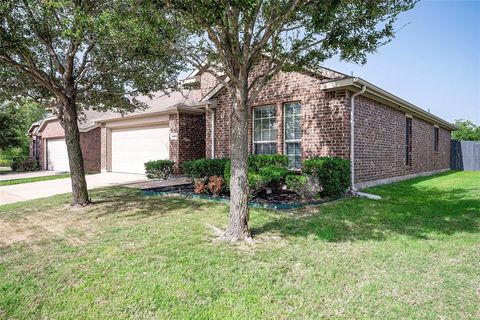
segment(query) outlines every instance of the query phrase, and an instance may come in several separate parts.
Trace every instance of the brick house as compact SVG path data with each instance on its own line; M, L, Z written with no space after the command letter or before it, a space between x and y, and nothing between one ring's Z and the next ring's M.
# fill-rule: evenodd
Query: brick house
M315 156L337 156L352 160L355 183L358 188L421 175L425 175L448 170L450 166L450 136L455 127L446 121L403 100L360 78L350 77L332 70L323 68L315 72L281 72L271 79L252 104L249 120L249 152L253 154L268 153L279 153L288 155L292 169L299 168L303 160ZM100 170L139 173L143 173L143 162L154 159L172 159L177 165L184 161L203 157L212 158L229 157L230 121L231 99L226 89L211 75L196 70L183 82L194 89L158 95L152 100L145 98L148 109L123 116L116 114L103 115L93 120L98 137L84 148L86 160L90 157L96 161L100 158ZM40 133L42 139L48 138L43 127ZM254 72L262 72L260 67Z
M41 170L69 171L68 157L65 142L65 137L64 130L60 122L56 117L53 116L32 124L28 132L30 139L30 157L36 158L39 162ZM78 123L80 132L80 140L82 152L84 160L85 170L90 173L100 172L101 168L101 150L100 137L101 129L93 120L106 114L93 111L87 111Z

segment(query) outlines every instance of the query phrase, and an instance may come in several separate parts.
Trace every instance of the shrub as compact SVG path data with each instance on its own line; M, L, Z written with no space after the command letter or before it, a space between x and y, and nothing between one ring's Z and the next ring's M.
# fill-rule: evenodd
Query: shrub
M292 191L296 193L300 196L306 198L312 198L319 194L321 190L319 181L317 177L303 174L301 175L288 175L286 178L286 183L287 189Z
M288 158L286 155L274 154L269 155L250 155L248 158L248 163L249 169L258 172L262 168L268 166L276 166L283 167L287 168L288 164Z
M36 171L40 169L38 161L34 158L26 158L28 159L17 158L12 161L10 165L12 171L22 172L27 171Z
M258 172L262 179L264 184L268 187L270 187L274 193L279 193L281 190L287 176L291 173L287 168L279 166L272 165L268 165L259 169L259 172Z
M5 159L0 159L0 167L10 167L10 166L12 162L11 160Z
M173 172L174 162L169 160L156 160L154 161L150 161L146 163L145 164L145 169L146 175L148 179L162 179L164 180L168 178Z
M211 176L209 179L207 186L208 189L210 193L216 196L218 196L222 193L224 184L224 180L222 176Z
M322 196L335 197L340 195L346 191L350 184L350 165L349 161L338 157L314 157L303 162L302 166L302 170L305 174L317 177L321 185L322 189L321 194Z
M20 166L21 171L35 171L39 170L39 165L38 161L34 158L29 158L21 163Z
M184 174L188 177L192 179L196 179L205 178L213 176L223 176L225 167L229 159L197 159L199 160L186 161L182 163L182 169Z
M13 160L12 162L11 160L10 167L12 171L17 171L18 171L18 170L20 163L19 161Z
M288 157L285 155L274 154L270 155L250 155L248 158L248 169L249 175L251 172L258 173L260 169L269 166L274 166L287 168L288 164ZM228 159L224 169L223 175L228 185L229 183L230 179L231 163Z
M275 192L279 192L285 180L286 176L290 173L287 167L288 163L288 158L283 155L253 155L248 157L249 165L247 177L249 188L249 192L254 195L260 192L267 187L271 188ZM228 160L224 170L224 176L227 186L230 184L230 176L231 164Z
M299 192L305 187L307 180L307 176L305 175L290 175L286 177L286 185L288 189L297 193L301 193Z
M207 186L204 179L195 179L194 182L194 193L199 194L207 193Z

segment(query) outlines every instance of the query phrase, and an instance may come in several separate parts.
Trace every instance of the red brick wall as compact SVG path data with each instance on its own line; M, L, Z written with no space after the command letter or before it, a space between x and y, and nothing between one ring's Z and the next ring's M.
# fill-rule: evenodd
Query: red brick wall
M101 128L96 128L89 131L80 133L80 140L85 170L92 173L101 172Z
M54 120L48 122L41 131L42 139L55 138L59 138L64 137L64 130L59 120Z
M85 170L88 172L100 172L101 158L100 128L96 128L86 132L80 132L80 140L84 162ZM39 158L40 166L42 170L46 170L45 159L45 151L46 139L60 138L64 138L64 130L60 123L58 120L47 122L41 133L40 157Z
M296 72L282 72L273 78L264 88L252 104L253 108L266 105L275 105L277 109L277 151L283 154L283 105L288 102L299 101L302 106L302 155L304 159L317 155L324 155L348 157L349 151L348 145L349 141L349 118L347 104L347 93L343 91L333 95L327 95L320 88L321 79ZM227 91L223 90L217 97L217 107L215 111L215 157L220 158L229 156L231 99ZM211 115L207 113L206 148L206 156L211 158L211 137L210 133L211 121ZM253 109L251 109L249 120L249 149L252 153L252 121Z
M201 114L176 114L174 115L170 115L169 126L170 124L170 133L177 133L177 139L174 140L170 139L170 159L175 162L175 173L180 173L181 163L185 161L198 159L205 157L205 115Z
M439 152L433 152L433 123L414 117L413 122L412 167L404 166L405 126L405 113L365 97L357 97L355 138L356 136L356 181L362 182L450 168L450 132L440 127ZM302 104L302 158L306 159L315 156L339 156L349 160L350 154L350 95L349 91L324 92L319 87L321 79L295 72L277 74L266 86L252 104L253 108L257 106L272 105L277 106L277 153L283 153L283 104L287 102L298 101ZM231 99L225 88L217 97L217 107L215 111L215 158L229 157L230 145L230 117ZM211 158L211 114L206 114L206 157ZM249 149L252 153L252 113L251 109L249 123Z
M450 168L450 131L440 128L439 133L439 151L434 153L434 124L413 116L412 125L412 166L405 166L405 128L406 116L405 112L389 107L366 97L361 96L356 98L355 119L355 159L356 182L363 182L393 177L432 171Z

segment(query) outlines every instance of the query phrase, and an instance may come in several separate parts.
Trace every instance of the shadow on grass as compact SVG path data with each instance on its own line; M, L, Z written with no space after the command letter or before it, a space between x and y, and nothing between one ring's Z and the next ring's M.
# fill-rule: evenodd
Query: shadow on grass
M193 213L209 204L198 201L191 201L187 199L172 197L146 197L142 196L139 190L134 190L127 188L117 187L119 188L98 189L94 194L93 202L94 206L91 211L97 219L112 216L116 216L126 218L142 218L154 216L163 216L169 214L174 214L180 210L187 209Z
M343 200L339 202L315 208L313 214L311 209L298 210L291 214L274 217L261 225L253 226L251 230L254 235L270 232L276 233L289 237L312 237L328 241L336 242L360 240L382 240L395 234L427 239L433 234L442 234L449 235L459 232L478 233L480 229L480 199L478 190L466 187L462 188L438 188L430 186L419 186L418 183L427 180L450 175L446 173L432 178L420 178L373 189L385 198L380 201L356 198Z

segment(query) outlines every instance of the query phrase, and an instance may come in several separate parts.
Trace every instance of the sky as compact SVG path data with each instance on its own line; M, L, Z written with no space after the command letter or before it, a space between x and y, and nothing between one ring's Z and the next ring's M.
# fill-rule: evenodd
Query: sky
M382 47L375 53L368 56L367 62L364 66L340 61L336 57L323 63L327 67L351 75L360 77L426 110L452 123L456 119L467 119L480 126L480 0L464 1L460 0L456 1L422 0L411 10L402 14L397 21L397 34L393 41Z

